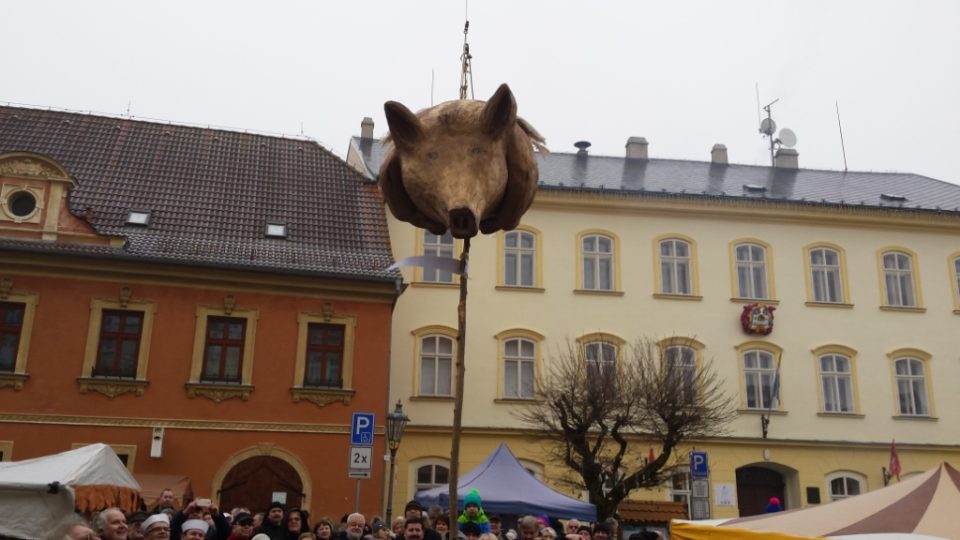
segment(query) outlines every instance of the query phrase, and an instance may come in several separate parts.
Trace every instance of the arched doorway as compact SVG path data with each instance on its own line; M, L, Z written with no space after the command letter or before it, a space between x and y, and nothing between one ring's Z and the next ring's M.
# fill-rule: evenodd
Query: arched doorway
M261 455L247 458L234 465L225 476L220 488L219 498L221 508L229 510L235 507L247 507L254 512L265 511L271 502L277 498L275 494L284 492L286 507L301 507L304 494L302 479L294 467L282 459L273 456Z
M739 513L741 517L755 515L764 513L770 498L775 496L779 498L782 505L786 510L785 483L783 474L773 469L759 466L744 466L736 470L737 493Z

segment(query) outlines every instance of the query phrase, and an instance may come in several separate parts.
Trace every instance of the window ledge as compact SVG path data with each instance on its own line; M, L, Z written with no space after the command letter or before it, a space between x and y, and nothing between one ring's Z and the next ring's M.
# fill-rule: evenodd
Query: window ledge
M185 384L189 398L201 397L205 397L217 403L219 403L227 399L239 398L243 401L247 401L254 387L254 385L218 383L194 382L189 382Z
M349 405L356 391L349 389L314 387L294 387L290 389L295 404L303 400L311 402L321 407L340 400L344 405Z
M821 417L840 418L855 418L860 419L865 418L865 415L861 413L853 413L831 412L818 412L817 416Z
M136 396L143 396L145 389L148 384L148 380L138 379L126 379L99 377L81 377L77 379L79 384L81 393L85 394L92 390L113 398L120 394L129 393L135 393Z
M410 399L412 401L435 402L446 402L455 400L453 396L422 396L418 395L416 396L411 396Z
M749 304L753 303L775 305L779 305L780 301L773 299L747 298L733 297L729 300L734 303L738 303Z
M521 405L534 405L541 404L545 401L541 398L535 398L531 399L521 398L498 398L494 399L494 403L500 404Z
M938 417L931 416L909 415L894 415L891 417L895 420L920 421L935 422L939 420Z
M459 288L459 283L455 282L449 283L416 281L411 283L411 286L416 287L428 288L447 289L454 289Z
M751 409L749 408L741 408L737 409L737 414L765 415L778 416L784 416L788 414L788 411L784 410Z
M574 289L574 294L590 295L607 296L624 296L624 291L616 291L581 289Z
M0 388L7 387L11 387L15 390L22 390L25 382L29 377L29 375L25 373L7 372L5 373L0 373Z
M920 307L896 306L881 305L879 309L883 311L900 312L923 313L927 312L926 308Z
M510 286L504 285L499 285L495 287L496 290L507 291L529 292L540 293L544 293L545 289L541 287Z
M652 298L661 299L674 300L697 301L702 301L703 297L699 295L670 294L666 293L654 293Z
M804 304L809 307L835 308L846 309L851 309L855 306L853 304L845 303L819 302L813 301L809 301Z

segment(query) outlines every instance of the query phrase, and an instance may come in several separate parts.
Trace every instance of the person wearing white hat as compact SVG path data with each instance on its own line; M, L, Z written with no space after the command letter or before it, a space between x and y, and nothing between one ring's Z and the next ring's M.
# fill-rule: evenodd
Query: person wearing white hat
M170 534L170 523L169 516L164 513L160 513L149 516L145 519L141 525L141 531L144 535L145 540L165 540L169 538Z
M201 519L192 519L184 522L181 528L182 532L181 538L184 540L203 540L209 528L209 524L205 521Z

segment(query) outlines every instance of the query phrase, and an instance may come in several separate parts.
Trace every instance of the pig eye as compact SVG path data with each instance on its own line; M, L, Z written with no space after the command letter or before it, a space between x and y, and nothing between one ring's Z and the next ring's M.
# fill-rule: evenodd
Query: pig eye
M431 160L436 160L438 157L438 153L436 152L428 152L427 154L427 158Z
M471 153L475 155L482 154L483 150L480 146L476 146L471 148Z

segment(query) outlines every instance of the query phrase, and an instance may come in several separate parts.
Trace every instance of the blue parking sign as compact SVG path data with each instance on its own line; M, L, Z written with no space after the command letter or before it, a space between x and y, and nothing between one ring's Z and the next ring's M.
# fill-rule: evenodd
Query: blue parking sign
M709 475L707 452L699 451L692 451L690 454L690 464L691 476L697 478L707 478Z
M351 445L358 446L372 446L374 439L374 413L369 413L356 412L352 414L351 438Z

